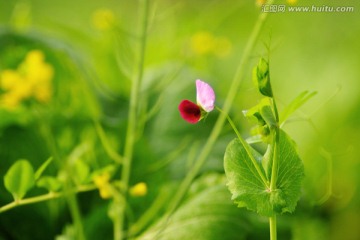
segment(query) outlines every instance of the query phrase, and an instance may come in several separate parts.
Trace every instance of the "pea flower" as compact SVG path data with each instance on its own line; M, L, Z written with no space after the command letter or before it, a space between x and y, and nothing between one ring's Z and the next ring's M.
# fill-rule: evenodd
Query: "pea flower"
M209 84L198 79L196 80L197 100L197 104L196 104L189 100L184 100L180 103L178 108L180 112L181 117L186 121L192 124L194 124L198 122L214 109L215 98L215 94L213 89Z

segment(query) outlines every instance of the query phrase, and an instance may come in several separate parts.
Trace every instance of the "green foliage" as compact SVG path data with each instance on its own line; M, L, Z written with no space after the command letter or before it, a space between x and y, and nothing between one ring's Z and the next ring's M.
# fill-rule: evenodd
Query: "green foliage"
M35 173L35 180L38 180L41 176L50 163L53 161L53 158L51 157L47 159L38 169Z
M245 207L262 215L267 216L271 216L277 213L293 212L294 211L301 192L301 183L304 176L304 171L302 162L297 152L295 144L285 132L281 131L279 144L280 148L278 171L278 176L276 184L276 190L270 191L268 184L271 178L267 184L262 181L244 147L237 138L235 139L227 146L224 159L224 166L228 181L227 185L232 194L232 198L239 207ZM269 177L271 172L272 160L269 161L268 168L264 169ZM253 150L253 155L256 159L260 159L260 154Z
M271 104L271 99L267 97L261 100L257 105L248 110L244 111L244 116L251 120L255 119L257 123L257 126L252 129L252 134L255 135L260 135L262 141L269 143L271 141L270 130L272 128L277 127L277 124Z
M44 188L45 188L50 192L56 192L60 190L62 186L62 182L58 179L54 177L50 176L42 176L44 177L40 177L36 183L37 187Z
M167 204L179 190L178 183L190 175L200 155L206 159L204 166L192 175L199 181L209 170L222 173L194 184L169 220L169 229L165 228L163 238L204 239L268 239L268 225L262 216L236 207L230 199L231 195L218 179L223 178L223 153L233 134L226 125L220 127L217 138L209 138L219 115L215 110L202 124L189 126L180 120L176 107L181 98L194 97L193 81L198 78L211 82L217 96L216 104L220 107L226 101L235 71L242 80L229 114L235 121L241 135L249 134L240 112L261 93L265 97L255 108L248 111L248 117L256 120L255 126L251 131L252 153L267 181L257 180L262 189L270 184L274 154L285 155L274 151L274 128L285 126L286 131L299 145L307 174L303 182L301 200L295 214L278 216L278 231L279 239L359 239L359 185L360 181L358 156L360 104L358 63L360 48L358 41L360 25L358 10L360 6L358 0L350 0L344 5L355 6L355 12L316 14L303 12L279 14L270 14L263 28L259 27L259 37L251 37L255 47L246 53L245 41L255 18L265 9L255 6L255 1L186 1L176 4L169 0L150 2L149 27L146 36L146 53L139 93L137 112L136 134L130 135L126 131L131 85L138 74L141 34L137 31L142 21L139 17L140 4L145 1L101 1L91 0L75 5L72 1L57 0L16 1L0 0L0 72L7 69L17 70L27 53L32 50L41 50L54 69L51 101L45 104L27 101L11 111L0 107L0 177L6 181L0 184L0 239L59 239L77 239L82 223L87 239L113 239L114 220L118 218L120 204L114 205L113 199L101 199L92 179L103 174L110 176L109 184L121 193L124 188L120 181L126 138L135 138L129 185L144 181L148 186L148 194L143 197L131 197L126 200L125 238L137 239L139 234L152 237L157 233L156 222L167 214ZM22 189L21 207L12 201L13 190L23 184L23 175L5 180L17 159L26 158L33 167L35 188ZM288 195L298 196L299 191L290 191L288 185L298 187L298 182L281 181L290 177L280 170L275 185L289 190L276 190L266 200L278 213L286 209ZM253 71L256 93L247 81L247 64L236 70L240 55L245 57L243 63L250 62L264 51L260 42L264 42L272 58L261 59ZM311 99L309 120L290 122L299 109ZM272 104L274 94L282 110L278 123ZM206 154L199 154L204 145L212 141L213 145ZM71 156L71 152L85 143L86 147L77 156ZM159 192L165 185L173 187L164 198ZM106 29L100 29L94 25L94 19L102 24L113 25ZM0 76L0 103L5 90ZM295 96L304 89L315 89L320 93L314 98L315 92L303 92ZM257 172L248 160L247 167L255 177ZM270 85L269 62L274 63L271 79L272 90ZM277 166L291 169L298 162L289 160L289 166ZM319 156L319 151L323 147L330 157ZM144 219L144 223L132 233L131 228ZM294 153L297 148L290 139L287 143ZM273 34L269 43L267 26L271 26ZM335 98L330 98L337 87L342 89ZM76 189L89 189L89 191L76 193ZM94 122L102 129L95 132ZM228 55L219 52L225 46ZM51 155L55 160L44 161ZM324 1L331 6L335 1ZM34 198L37 204L28 204ZM313 207L312 202L322 203ZM47 196L57 196L50 200Z
M317 94L318 93L314 91L314 92L305 91L301 93L288 105L286 107L282 112L280 115L280 123L284 123L288 118L292 114L299 108L304 104L311 98Z
M72 176L77 184L81 185L81 184L89 182L90 178L90 169L88 165L82 160L78 158L72 166Z
M15 200L19 200L23 198L28 191L29 190L34 186L35 182L35 176L33 168L28 160L18 160L18 161L14 163L5 175L4 177L4 181L6 189L13 195L14 199Z
M139 240L151 239L168 240L196 239L203 240L216 240L221 239L225 240L240 239L244 239L246 234L246 230L249 226L241 210L236 208L229 199L227 190L223 184L219 184L207 188L188 199L174 214L163 229L164 219L161 219L158 224L152 227L139 237Z
M270 82L269 65L267 61L263 58L261 58L258 64L253 70L253 81L256 87L257 87L261 94L268 97L273 97L272 89L271 86Z

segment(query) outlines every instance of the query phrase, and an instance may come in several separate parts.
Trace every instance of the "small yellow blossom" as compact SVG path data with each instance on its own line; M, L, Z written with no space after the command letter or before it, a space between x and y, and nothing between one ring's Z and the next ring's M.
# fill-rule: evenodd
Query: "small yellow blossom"
M215 39L213 35L211 33L203 31L204 32L199 32L192 36L191 41L191 47L194 52L199 55L204 55L210 53L213 49L215 41Z
M225 57L230 54L232 48L232 44L231 43L227 38L223 37L217 37L212 34L212 33L204 31L202 31L193 35L191 38L190 46L193 53L197 55L215 55L219 57Z
M111 185L109 184L105 185L103 187L99 188L99 193L101 198L105 199L109 199L113 196L112 189Z
M146 183L142 182L140 182L130 188L129 192L131 196L138 197L145 196L147 193L147 187Z
M11 93L7 93L3 94L1 98L0 99L0 105L4 106L6 109L11 110L15 110L21 102L21 100L17 95L10 92Z
M0 105L10 110L14 109L24 101L33 97L38 101L44 103L49 102L52 96L52 80L54 73L53 68L50 64L46 63L44 54L39 50L31 50L26 56L23 62L19 66L17 70L13 70L7 69L0 72L0 87L3 92L0 96Z
M44 55L41 51L37 50L33 50L28 53L23 63L20 67L20 71L24 72L24 74L28 80L29 81L33 83L35 85L39 85L48 83L52 78L53 76L53 69L51 65L47 64L44 60L45 56Z
M103 186L109 183L110 178L110 174L106 173L105 173L98 175L94 176L93 180L96 186L99 187Z
M108 30L114 27L115 23L115 16L113 12L109 9L97 9L93 14L92 18L92 22L95 28L101 30Z
M100 196L104 199L108 199L112 197L112 187L109 181L110 179L110 174L108 173L102 173L104 174L97 175L93 177L93 181L97 187L98 187Z
M0 81L0 87L4 90L10 90L12 89L20 83L21 79L21 77L17 71L7 69L1 72Z
M51 89L51 85L50 87L49 84L43 84L45 85L36 86L33 91L34 98L40 102L44 103L49 102L52 96L52 92L48 90Z

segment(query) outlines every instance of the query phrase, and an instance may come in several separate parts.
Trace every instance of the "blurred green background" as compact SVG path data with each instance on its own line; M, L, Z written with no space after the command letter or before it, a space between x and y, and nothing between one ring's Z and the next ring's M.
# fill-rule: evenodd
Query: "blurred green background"
M297 143L305 166L306 177L303 186L303 193L295 213L279 217L279 239L360 239L360 161L359 157L360 135L360 43L360 3L356 0L329 0L300 1L275 1L275 4L299 6L353 6L354 12L298 12L270 13L246 67L246 73L230 114L247 137L251 126L242 115L242 110L252 107L261 98L251 82L251 70L261 56L270 55L271 80L280 111L303 90L316 91L316 95L298 111L284 128ZM38 49L43 51L47 62L54 66L53 99L37 111L26 106L16 113L0 110L0 175L3 176L14 161L23 158L29 159L36 168L51 155L41 131L43 123L49 125L60 148L60 156L66 158L79 145L86 144L90 150L83 155L93 170L112 163L101 145L94 129L93 121L100 121L117 152L122 152L125 135L131 83L137 64L139 1L92 0L62 1L30 0L26 1L0 0L0 71L17 68L29 50ZM212 112L205 121L195 125L189 125L180 118L177 107L182 99L195 100L194 80L199 78L210 83L216 93L216 104L221 106L225 99L247 40L261 9L255 1L211 0L189 1L155 0L151 2L143 81L140 96L141 115L138 140L136 145L131 184L143 181L148 184L149 192L145 197L131 199L133 214L131 221L135 222L167 186L175 192L179 183L184 178L209 134L218 114ZM64 201L57 200L18 208L0 215L0 239L51 239L65 232L71 221ZM97 191L78 195L88 239L112 239L112 224L106 213L107 202L99 198ZM226 124L198 179L199 184L213 187L223 186L223 153L228 142L235 136ZM268 239L267 220L245 210L239 210L234 218L240 224L232 226L227 221L223 229L231 228L234 233L227 239ZM231 194L224 190L208 189L196 185L187 196L191 204L201 203L206 215L217 214L207 202L209 198L217 204L222 201L229 201L226 207L231 213L237 209L229 200ZM11 201L11 196L0 183L0 206ZM185 206L175 218L185 221L191 211ZM180 230L174 228L167 239L181 239ZM220 230L212 235L205 235L195 239L215 239ZM220 194L219 201L212 199L213 193ZM148 226L163 214L163 208ZM54 167L47 170L55 175L58 170ZM42 190L35 190L28 195L40 194ZM194 193L200 196L191 202ZM164 196L163 205L170 196ZM221 222L216 223L221 230Z

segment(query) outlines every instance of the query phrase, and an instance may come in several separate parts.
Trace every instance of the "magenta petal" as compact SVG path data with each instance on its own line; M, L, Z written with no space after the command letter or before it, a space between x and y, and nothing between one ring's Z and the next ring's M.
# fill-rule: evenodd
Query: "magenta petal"
M207 112L209 112L213 110L214 108L215 99L215 95L214 91L210 85L198 79L197 81L196 79L197 98L197 103Z
M194 124L196 123L200 120L201 116L201 112L200 107L196 104L188 100L183 100L179 105L178 109L179 109L181 117L188 122Z

